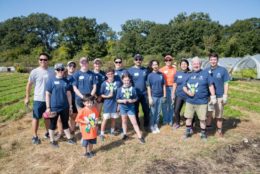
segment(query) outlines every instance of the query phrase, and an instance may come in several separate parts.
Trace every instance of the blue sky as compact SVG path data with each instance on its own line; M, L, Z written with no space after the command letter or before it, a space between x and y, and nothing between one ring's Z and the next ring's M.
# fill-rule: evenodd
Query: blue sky
M182 12L186 12L188 15L193 12L204 12L209 14L212 20L217 21L223 25L229 25L239 19L244 19L254 17L260 18L260 0L0 0L0 20L1 22L13 17L20 16L26 16L32 13L40 12L41 13L46 13L59 19L63 19L69 17L74 16L90 18L95 18L98 23L106 22L114 31L121 31L121 25L125 23L126 20L140 18L140 19L153 21L157 23L167 23L177 15Z

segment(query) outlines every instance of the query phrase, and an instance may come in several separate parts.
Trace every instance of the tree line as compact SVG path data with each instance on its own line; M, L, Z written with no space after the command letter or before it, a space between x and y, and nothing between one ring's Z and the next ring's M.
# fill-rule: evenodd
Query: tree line
M117 33L106 23L97 24L96 19L83 17L71 17L61 20L47 14L41 13L34 13L27 16L15 17L0 23L0 64L10 64L16 62L28 65L32 64L39 53L44 51L50 53L54 62L79 58L81 56L87 56L91 58L98 57L108 60L118 56L126 59L137 53L148 55L164 56L166 54L170 54L178 58L197 56L206 56L210 51L218 52L221 56L230 57L240 57L248 54L252 55L260 52L260 18L253 18L242 20L238 20L229 26L224 26L212 20L208 14L204 13L193 13L189 15L185 13L180 13L166 24L159 24L152 21L137 19L127 20L121 27L121 31Z

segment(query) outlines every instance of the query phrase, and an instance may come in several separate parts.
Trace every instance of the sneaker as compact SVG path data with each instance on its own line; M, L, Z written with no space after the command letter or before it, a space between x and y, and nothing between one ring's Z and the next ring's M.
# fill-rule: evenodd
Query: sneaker
M110 135L115 136L116 134L116 132L114 131L112 132L111 130Z
M105 136L104 135L100 135L101 142L102 141L106 140L105 139Z
M184 139L190 138L192 136L191 129L186 129L185 136L184 134Z
M72 145L76 144L76 141L72 138L70 139L69 140L68 138L67 143Z
M58 144L57 141L51 141L50 143L52 147L57 148L60 146Z
M180 126L179 124L173 124L173 130L177 130Z
M207 140L207 136L206 133L200 133L200 136L201 140L207 141L205 140Z
M32 144L37 144L35 145L41 144L41 141L38 137L38 136L34 137L32 139Z
M143 137L141 137L140 139L139 137L139 141L141 144L145 144L145 141Z
M122 140L126 140L128 137L128 136L124 134L122 138Z
M88 152L83 155L87 157L87 158L91 158L95 155L91 152Z
M49 132L46 132L44 136L45 139L49 139L50 137L49 136Z
M154 130L155 128L156 133L160 133L160 131L157 124L156 126L155 124Z

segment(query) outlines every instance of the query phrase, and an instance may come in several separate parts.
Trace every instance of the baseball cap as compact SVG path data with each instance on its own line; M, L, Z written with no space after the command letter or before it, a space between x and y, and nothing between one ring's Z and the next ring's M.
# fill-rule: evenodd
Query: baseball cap
M56 64L55 64L54 68L55 70L60 69L64 68L63 69L65 68L63 64L62 63L58 63Z
M93 60L93 62L94 64L98 62L101 64L102 64L102 62L100 58L97 58Z
M74 64L76 67L76 63L73 61L69 61L67 64L68 67L70 64Z
M143 56L139 54L136 54L134 57L134 59L142 59L143 61Z

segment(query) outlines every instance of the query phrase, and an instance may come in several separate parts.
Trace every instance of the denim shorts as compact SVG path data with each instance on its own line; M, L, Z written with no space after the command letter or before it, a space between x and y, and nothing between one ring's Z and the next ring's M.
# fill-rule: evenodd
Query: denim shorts
M34 101L33 104L33 118L37 119L41 119L43 114L46 110L46 102L38 101Z
M120 105L119 110L120 108L120 115L123 116L127 115L130 116L135 116L135 106L133 105L128 106L126 105Z
M97 143L97 139L96 138L94 139L84 139L82 142L82 146L85 147L86 147L90 144L96 144Z

